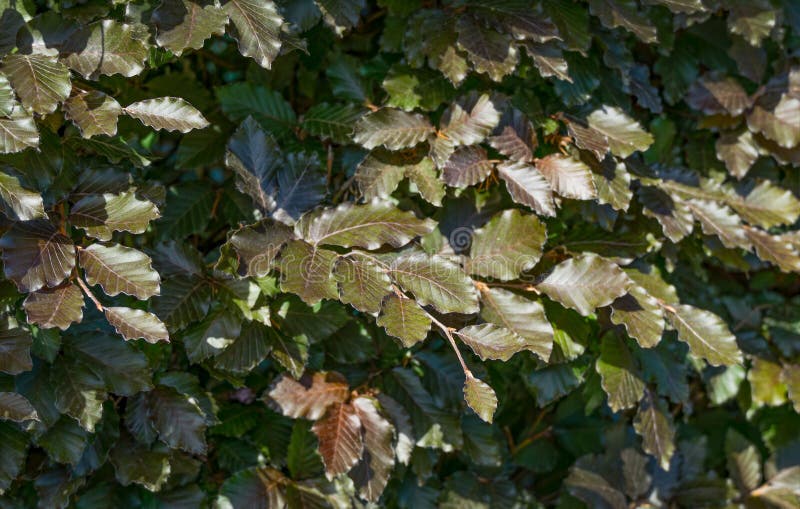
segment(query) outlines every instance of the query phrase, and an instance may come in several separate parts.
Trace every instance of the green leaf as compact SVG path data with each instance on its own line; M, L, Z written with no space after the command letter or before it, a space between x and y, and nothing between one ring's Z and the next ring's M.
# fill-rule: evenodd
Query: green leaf
M3 213L11 219L25 221L39 219L46 217L42 197L39 193L24 188L16 177L2 172L0 172L0 199Z
M497 166L498 175L505 181L507 189L514 202L527 206L541 215L554 217L556 213L552 190L547 180L532 166L526 163L515 162L513 163L503 163Z
M25 55L18 53L4 57L0 69L5 75L25 108L29 109L38 114L46 114L54 112L59 104L69 97L71 86L69 71L64 65L53 58L40 54Z
M770 235L767 233L753 228L745 227L744 230L748 239L752 243L759 258L777 265L780 269L786 272L796 272L800 271L800 249L798 249L797 240L788 235Z
M358 24L360 13L365 6L365 0L315 0L318 6L322 12L325 22L335 30L337 34L341 36L346 29L353 28Z
M144 63L148 55L148 48L138 35L136 26L120 23L110 19L94 22L75 32L67 39L61 48L61 53L67 66L87 79L95 78L99 75L109 75L120 74L126 77L134 76L144 71Z
M76 465L81 458L83 452L87 445L88 435L86 431L73 419L63 415L54 425L49 428L45 434L38 438L38 445L46 451L52 460L61 463Z
M189 235L203 233L210 220L209 212L212 208L216 195L213 189L203 183L189 183L170 189L167 198L167 202L163 215L157 223L159 233L163 239L181 239Z
M446 258L439 256L430 256L420 253L412 253L397 258L390 266L390 276L405 290L413 293L417 302L423 305L430 305L443 313L474 313L478 311L478 299L471 280L460 267Z
M148 391L152 386L152 373L149 367L147 358L130 343L108 334L98 334L71 336L65 343L65 350L69 351L70 355L79 360L102 378L107 390L117 395L132 396L141 391Z
M28 148L39 146L39 133L33 118L19 115L9 118L0 117L0 153L6 154L20 152Z
M517 346L532 351L544 360L549 360L552 351L554 332L551 324L545 315L544 309L540 302L534 301L501 288L495 288L479 285L481 305L480 317L488 322L511 331L516 336Z
M80 249L79 254L80 265L84 269L87 282L91 285L99 284L107 295L114 296L123 293L145 300L160 293L160 276L152 267L150 257L140 251L117 244L106 245L94 244L88 247Z
M628 294L618 298L612 304L612 309L610 318L612 322L618 325L624 325L629 336L637 340L640 346L644 348L650 348L655 346L660 342L665 326L663 310L658 300L640 286L635 284L628 289Z
M749 223L766 229L785 224L793 224L800 215L800 201L789 190L773 185L766 179L758 184L743 197L737 195L726 201L743 219Z
M201 129L206 127L210 124L197 109L183 99L175 97L163 97L135 102L122 109L125 114L139 120L144 124L155 129L161 129L186 133L194 129Z
M782 383L786 385L789 397L793 404L795 411L800 407L800 369L797 365L787 364L782 369L780 378Z
M216 93L223 111L228 117L237 122L245 120L248 116L252 116L262 128L277 136L290 134L297 123L297 119L292 107L283 97L281 93L252 83L243 82L232 84L217 88ZM349 129L352 130L352 123Z
M540 259L547 234L545 225L534 216L523 214L518 210L507 210L492 218L487 224L473 233L468 269L472 274L487 278L505 281L518 278L522 273L533 268Z
M567 260L557 265L550 274L537 284L536 288L544 293L549 297L567 307L574 309L585 317L594 312L596 308L609 305L617 298L625 294L631 285L631 281L623 271L615 264L594 254L588 253Z
M37 412L26 398L19 394L11 392L0 392L0 420L9 420L17 422L21 422L29 420L38 420Z
M399 339L405 347L409 348L426 338L432 323L429 316L414 300L397 295L391 294L384 298L381 305L380 314L375 322L384 328L388 334Z
M224 310L211 314L202 321L187 329L181 337L186 351L186 356L191 363L197 363L209 357L218 355L234 342L235 338L239 336L241 329L241 319L229 312Z
M170 470L169 454L162 450L151 450L128 438L119 441L110 452L109 461L114 467L116 478L123 486L138 484L152 491L159 491L169 477Z
M679 339L687 343L694 355L705 358L712 366L742 364L742 354L737 345L736 339L730 332L727 325L720 317L711 312L688 305L681 305L669 308L665 308L667 317L671 325L678 333Z
M164 0L153 12L151 20L156 26L158 33L156 40L159 45L179 56L186 49L201 49L205 41L213 35L223 35L228 19L228 15L213 4L206 4L189 0Z
M467 375L463 391L465 400L470 407L474 410L483 421L491 423L497 406L497 398L495 392L489 385L468 373Z
M167 326L172 331L176 331L195 321L202 319L208 311L211 299L211 288L208 281L199 276L191 276L179 275L165 279L160 288L160 295L152 300L152 310Z
M359 256L357 252L353 252L354 256L340 257L337 261L334 268L334 276L338 284L340 300L346 304L350 304L360 311L376 315L381 309L381 304L385 296L391 293L391 282L384 268L368 258Z
M754 358L747 374L747 379L750 385L752 402L753 406L757 408L765 405L772 406L780 406L786 402L787 387L780 380L781 378L782 368L779 364L760 358Z
M147 393L147 403L154 426L161 440L171 447L183 450L192 454L205 455L207 448L205 439L206 421L203 412L193 398L187 396L167 387L160 386Z
M82 137L87 138L97 135L103 135L112 136L116 135L118 118L124 112L118 102L112 97L102 92L93 90L76 94L68 98L63 105L65 116L70 120L80 129Z
M41 289L28 295L23 303L28 321L45 329L58 328L65 331L72 323L80 323L83 317L84 297L82 291L75 285L71 283L52 289Z
M5 276L16 284L21 292L32 292L44 287L55 287L70 275L75 265L75 248L71 240L57 231L50 221L40 219L31 221L18 222L0 238Z
M364 116L356 123L353 140L368 149L372 149L381 145L390 150L397 150L411 147L425 140L434 129L423 115L409 113L390 108L383 108L377 111Z
M648 393L648 397L641 403L633 424L635 430L641 436L643 441L642 445L645 452L655 457L662 470L669 471L672 457L675 451L675 432L672 418L666 405L663 400L655 398Z
M429 219L420 220L413 213L399 210L387 202L374 201L367 204L359 205L345 203L333 209L324 209L305 215L295 226L295 235L314 245L330 245L346 247L360 247L373 250L387 244L397 247L407 244L415 237L427 234L434 228L435 223Z
M159 341L169 341L169 335L165 326L157 316L151 313L137 309L125 307L105 307L104 312L107 320L114 327L117 332L127 340L132 340L141 338L150 343L155 343Z
M28 331L18 328L9 328L4 330L0 330L0 372L15 375L32 369L32 360L30 354L30 350L33 343L33 339Z
M55 364L51 374L54 390L56 408L61 412L75 419L83 429L90 433L94 433L96 424L101 420L103 412L102 406L107 396L103 390L104 386L103 381L85 365L75 362L68 365L63 361Z
M286 503L284 487L285 479L281 472L269 467L264 468L253 468L235 473L224 482L220 489L217 504L222 507L245 507L255 509L268 509L276 507L283 507Z
M318 440L311 430L311 422L304 420L296 420L292 428L292 433L286 453L286 463L292 478L297 479L313 477L320 475L324 467L321 462L321 458L318 452Z
M324 140L330 140L336 143L345 144L351 141L352 137L353 127L364 114L365 110L360 107L349 104L338 104L319 103L310 108L302 117L301 127L311 134Z
M70 212L70 219L73 225L85 230L89 236L105 241L111 240L114 231L126 231L137 234L145 232L150 222L161 216L155 204L148 200L138 197L134 191L117 194L90 194L78 201L72 208Z
M603 108L596 110L586 118L590 128L606 137L609 148L614 155L625 158L637 151L645 151L653 143L654 139L650 134L643 130L639 123L627 116L620 108L605 106Z
M703 232L707 235L714 235L718 237L724 246L731 248L741 247L746 249L750 247L750 243L746 235L740 219L729 207L710 200L688 200L686 203L694 216L700 222Z
M361 421L353 406L348 403L335 403L328 408L324 416L313 425L312 430L317 436L319 441L319 451L322 457L328 479L332 480L335 476L346 473L358 462L362 455L364 445L361 433Z
M612 332L608 332L602 339L600 356L597 361L596 368L601 377L601 384L608 397L609 407L615 412L634 407L643 397L645 390L645 385L635 361L623 340Z
M611 485L601 476L595 473L585 469L574 466L570 469L570 473L564 482L569 493L587 503L590 507L594 507L608 509L624 509L628 507L626 499L622 492Z
M272 1L244 0L228 0L221 8L230 18L232 25L228 30L238 42L239 52L244 56L253 58L262 68L270 69L273 61L281 48L281 28L284 22Z

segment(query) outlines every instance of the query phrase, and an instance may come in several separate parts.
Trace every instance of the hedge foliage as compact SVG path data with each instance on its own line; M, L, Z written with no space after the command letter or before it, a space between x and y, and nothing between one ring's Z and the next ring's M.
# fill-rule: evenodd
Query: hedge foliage
M800 504L800 85L800 3L792 0L21 0L0 0L0 251L0 507L171 507L264 508L337 507L563 508L696 507L797 508Z

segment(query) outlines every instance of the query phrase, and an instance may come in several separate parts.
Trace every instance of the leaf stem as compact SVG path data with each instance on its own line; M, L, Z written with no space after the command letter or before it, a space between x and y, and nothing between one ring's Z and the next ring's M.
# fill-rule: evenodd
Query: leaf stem
M452 334L452 329L448 327L426 311L425 312L430 320L440 328L450 343L460 363L466 377L469 378L474 377L467 366L455 341Z
M90 299L95 305L99 312L104 312L104 307L100 302L94 295L88 287L79 276L75 278L78 284L84 292Z

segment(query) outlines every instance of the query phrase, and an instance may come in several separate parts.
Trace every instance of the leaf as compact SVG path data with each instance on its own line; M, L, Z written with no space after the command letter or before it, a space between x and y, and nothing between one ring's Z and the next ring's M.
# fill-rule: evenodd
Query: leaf
M468 270L473 274L492 279L506 281L518 278L522 273L533 268L540 259L547 236L545 225L532 215L524 215L518 210L507 210L495 216L484 226L473 233Z
M231 507L246 507L256 509L269 509L275 507L283 507L286 503L284 486L285 478L281 472L270 467L261 467L243 470L232 475L224 482L220 489L220 493L217 502L221 507L227 504Z
M39 146L39 133L32 117L20 116L9 118L0 117L0 153L7 154L20 152L28 148Z
M414 238L431 232L435 223L429 219L420 220L413 213L399 210L387 202L374 201L363 205L344 203L333 209L324 209L305 215L295 226L295 234L313 245L332 245L346 247L360 247L373 250L387 244L397 247L405 245Z
M84 297L82 292L75 284L70 283L53 289L44 289L28 294L23 304L28 321L45 329L58 328L65 331L72 323L80 323L83 318Z
M364 114L365 109L351 104L338 104L318 103L311 108L303 115L301 127L312 135L324 140L330 140L336 143L344 144L350 142L352 138L353 127Z
M326 195L326 179L316 154L293 153L286 156L286 164L277 174L278 193L273 217L286 224L293 224L303 213L317 205Z
M212 208L217 195L211 187L199 182L195 182L171 188L168 193L167 200L163 215L157 223L161 239L181 239L189 235L202 233L206 228L210 219L209 212Z
M72 34L65 42L61 48L62 57L67 66L74 70L87 79L95 78L99 75L109 75L120 74L125 77L132 77L144 71L144 63L148 55L148 49L145 44L137 35L135 26L116 22L110 19L105 19L88 25Z
M350 476L358 487L361 497L369 501L378 501L388 482L395 463L395 452L392 446L395 428L378 410L380 403L372 397L361 396L354 399L352 404L361 423L363 436L364 448L363 457L350 472Z
M333 251L320 248L299 240L290 240L287 245L281 252L281 257L278 263L278 268L281 273L280 287L282 291L296 294L307 304L312 305L323 299L338 299L339 295L336 282L332 275L332 271L338 255Z
M160 289L160 295L152 301L152 310L166 325L170 331L179 330L191 323L202 319L209 310L211 299L211 288L207 280L197 276L176 275L165 279L162 283Z
M732 116L739 116L750 107L750 98L742 86L734 78L712 75L708 75L695 82L689 89L686 100L689 106L708 115L726 114Z
M84 269L87 282L91 285L100 284L107 295L113 296L123 293L134 296L141 300L145 300L160 293L160 278L158 273L153 270L150 257L140 251L115 244L107 246L99 244L93 244L86 248L80 249L79 253L80 265Z
M214 367L238 375L245 375L254 369L265 359L273 348L268 338L276 334L271 328L255 321L243 323L239 336L228 347L214 358Z
M4 57L0 69L5 75L25 108L29 109L38 114L46 114L54 112L59 104L70 96L71 86L69 71L63 64L50 57L38 54L26 55L17 53Z
M528 206L539 214L545 216L554 217L556 213L551 187L545 178L530 164L516 162L518 163L503 163L497 166L498 175L505 181L507 189L514 202Z
M205 437L206 421L202 411L193 398L188 397L168 387L160 386L147 393L147 403L154 426L161 440L171 447L183 450L192 454L204 455L207 450Z
M789 94L781 94L779 90L767 88L767 92L759 96L754 105L747 115L747 124L750 131L754 133L760 133L784 148L792 148L800 143L800 127L798 127L798 119L800 119L800 97ZM774 78L777 83L773 82L767 85L780 83L780 79L786 79L785 75Z
M126 231L137 234L144 233L151 221L160 217L160 213L155 204L148 200L138 197L134 191L117 194L104 193L88 195L81 199L71 208L70 219L73 225L85 230L89 236L105 241L111 240L114 231Z
M383 108L375 112L363 116L355 125L353 141L368 149L372 149L381 145L390 150L397 150L411 147L425 140L434 129L422 115L409 113L390 108Z
M107 320L114 327L117 332L127 340L144 339L150 343L155 343L159 341L169 341L169 335L165 326L157 316L151 313L137 309L125 307L105 307L104 312Z
M649 454L654 456L663 470L669 471L672 457L675 452L675 431L671 416L663 400L654 398L649 393L640 406L633 424L635 430L643 439L643 449Z
M466 379L463 391L465 400L470 407L475 411L482 420L488 423L492 423L494 414L497 407L497 398L493 389L486 383L468 373Z
M752 243L759 258L777 265L780 269L786 272L800 272L800 249L796 240L787 235L772 235L754 228L746 227L744 231L748 239Z
M788 364L783 366L780 378L781 382L786 385L788 391L788 395L793 404L795 411L800 407L800 368L796 365Z
M244 0L229 0L222 5L223 10L229 17L233 24L228 30L238 42L239 52L244 56L253 58L262 68L270 69L273 61L277 56L281 47L281 28L284 22L272 1Z
M652 135L643 130L639 123L627 116L620 108L605 106L591 113L587 119L589 127L606 137L611 152L618 157L626 158L636 151L645 151L654 141Z
M417 192L422 196L425 201L437 207L442 205L442 201L446 193L444 184L440 180L433 161L429 158L424 158L419 163L412 165L406 165L404 168L405 175L415 187Z
M552 154L535 161L535 167L545 178L556 193L566 198L582 200L594 199L598 194L589 167L579 160L560 154Z
M570 474L564 481L569 493L585 502L593 507L608 509L626 509L628 505L624 495L615 488L610 485L603 477L595 473L577 466L573 466L570 470Z
M430 305L443 313L474 313L478 311L478 300L471 279L463 272L459 266L444 257L436 256L430 256L420 253L414 253L401 256L394 261L390 267L390 276L405 290L413 293L417 302L423 305Z
M317 437L311 432L311 422L304 420L297 420L292 427L292 431L291 436L286 453L286 461L289 471L293 478L302 478L319 476L322 472L324 468L318 450L318 442Z
M675 244L691 233L694 229L695 220L688 205L685 201L677 199L665 191L655 187L642 186L637 191L637 196L643 207L644 216L654 217L660 224L664 235Z
M303 418L311 420L318 420L325 414L327 409L333 405L343 403L349 395L349 387L346 380L340 375L334 372L323 373L317 372L312 375L307 373L298 382L289 376L283 375L273 384L264 398L270 405L276 406L278 411L291 418Z
M75 419L82 428L91 433L95 432L95 427L102 417L102 404L106 398L102 380L86 366L76 362L68 367L64 362L56 363L51 375L54 386L55 406L61 412Z
M355 27L359 21L360 13L365 6L365 0L316 0L316 2L322 12L325 22L333 28L340 37L343 34L344 30Z
M600 19L604 26L611 28L615 28L620 27L634 34L645 43L653 43L657 41L657 35L656 28L650 25L648 19L638 11L637 4L634 0L590 0L589 4L591 12Z
M493 81L500 82L504 76L512 73L517 64L519 56L517 48L509 43L509 39L504 35L494 30L487 28L472 16L467 15L459 17L455 27L458 33L458 48L466 52L476 71L480 73L486 73Z
M379 198L384 199L390 196L396 189L405 176L405 166L394 164L400 161L394 161L391 153L382 149L372 150L358 166L355 177L361 197L366 201L373 201Z
M201 129L207 127L209 123L198 110L181 98L173 97L161 97L163 98L147 99L133 103L122 109L124 113L139 120L144 124L155 129L161 129L186 133L194 129Z
M688 305L679 305L671 308L665 308L667 318L672 326L678 333L679 339L687 343L694 355L704 358L713 366L725 365L727 366L742 363L742 354L737 345L736 339L730 332L727 325L722 319L713 313Z
M612 332L608 332L602 337L601 350L596 365L596 370L600 374L602 386L608 397L608 403L612 411L616 412L636 406L643 397L645 390L645 385L635 361L623 340Z
M25 221L44 218L46 215L44 209L43 200L41 194L24 188L16 177L2 172L0 172L0 199L3 213L12 220L18 220Z
M716 235L720 240L724 246L731 248L741 247L746 249L750 247L750 242L746 235L740 219L729 207L710 200L687 200L687 204L693 215L697 218L701 225L703 232L707 235Z
M248 82L240 82L223 86L216 89L216 94L223 111L228 117L237 122L244 120L251 115L262 128L276 136L289 135L296 126L297 119L291 105L284 98L280 92Z
M13 392L0 392L0 420L9 420L17 422L21 422L29 420L39 420L38 416L36 411L27 399L21 395Z
M63 105L65 116L70 120L80 129L82 137L87 138L97 135L103 135L112 136L116 135L118 118L124 112L118 102L112 97L102 92L93 90L76 94L68 98Z
M235 249L238 259L238 271L240 275L263 277L270 272L273 260L281 249L292 236L292 232L290 228L280 223L267 219L255 224L244 227L234 231L227 242Z
M751 398L753 407L756 408L764 406L780 406L786 402L787 387L780 381L782 372L782 368L779 364L760 358L753 358L751 367L747 374L747 379L750 385Z
M464 105L455 103L445 112L440 123L440 134L457 145L472 145L482 142L492 131L500 121L500 114L487 93L480 96L468 98Z
M627 294L615 300L611 305L612 309L610 318L612 322L618 325L624 325L629 336L635 339L642 348L651 348L657 345L661 340L665 325L663 311L658 299L652 296L641 286L634 284L629 289Z
M18 328L8 328L10 329L0 330L0 372L12 375L16 375L32 369L32 360L30 354L31 347L33 343L33 339L28 331Z
M220 355L240 334L242 320L237 316L225 310L210 314L201 321L188 328L182 335L182 341L186 350L186 356L190 363L198 363L212 356Z
M736 485L742 493L746 493L750 492L758 487L762 481L761 474L761 461L758 451L754 445L732 428L729 428L726 434L725 441L725 448L728 470L733 478Z
M487 152L479 146L468 146L456 149L450 156L445 163L443 169L443 177L448 186L463 188L477 184L483 181L491 174L494 164L488 160Z
M513 161L526 162L533 162L533 152L538 144L536 133L531 123L526 116L516 109L510 109L504 113L494 135L489 138L489 143L493 148Z
M58 232L48 220L39 219L35 220L15 223L0 239L5 276L15 283L21 292L33 292L43 287L55 287L68 277L75 265L74 245L70 239Z
M414 300L393 294L383 298L380 314L376 321L377 325L382 326L388 334L401 340L404 347L409 348L426 338L432 323L429 316Z
M158 33L156 40L159 45L179 56L186 49L201 49L205 41L213 35L223 35L228 19L228 15L213 4L206 4L192 0L165 0L153 12L151 20L156 26Z
M122 485L138 484L152 491L159 491L168 478L171 470L168 453L164 451L151 450L133 440L128 439L119 440L110 453L109 460L114 467L116 478Z
M281 162L280 151L273 137L266 134L252 117L248 117L234 133L228 144L228 152L225 159L226 165L237 174L237 188L244 193L250 195L258 207L265 211L271 211L275 206L275 196L276 191L275 180L278 166Z
M727 202L744 220L751 224L766 228L771 228L775 226L794 223L800 215L800 201L790 191L771 184L765 180L756 185L743 199L738 195Z
M624 272L615 264L596 255L588 253L567 260L557 265L549 275L536 285L537 289L543 292L549 297L567 307L574 309L585 317L594 312L596 308L611 304L615 299L625 294L632 283Z
M482 318L488 322L508 330L518 336L517 347L522 347L533 352L544 360L549 360L553 346L553 328L546 316L544 309L540 302L534 301L501 288L493 288L488 286L478 285L482 307L480 313Z
M454 333L466 344L483 360L489 359L507 361L516 353L527 349L524 339L509 330L490 323L468 326Z
M324 462L327 476L329 480L338 475L348 472L361 458L364 444L361 434L361 422L353 406L348 403L336 403L329 407L322 419L318 420L312 428L319 440L319 450Z
M65 342L65 351L68 351L71 357L90 367L102 380L107 390L121 396L133 396L141 391L149 391L152 387L152 372L149 366L147 357L132 344L110 334L103 333L70 337Z
M340 299L344 303L352 305L360 311L376 315L381 309L381 303L384 297L391 293L391 283L385 269L372 260L358 256L340 257L334 268L334 276L338 284Z

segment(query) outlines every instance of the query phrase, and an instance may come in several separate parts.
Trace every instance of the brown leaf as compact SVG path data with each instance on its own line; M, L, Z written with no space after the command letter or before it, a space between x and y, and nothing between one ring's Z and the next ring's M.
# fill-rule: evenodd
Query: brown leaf
M271 388L264 398L270 406L276 406L278 410L288 417L315 420L320 418L329 406L344 402L349 394L349 386L344 378L336 372L322 373L318 372L311 375L307 373L298 381L286 375L282 376Z
M361 458L364 444L361 432L361 422L353 405L346 403L337 403L328 409L324 417L315 423L312 429L319 439L319 450L326 468L326 476L330 479L340 474L347 473Z

